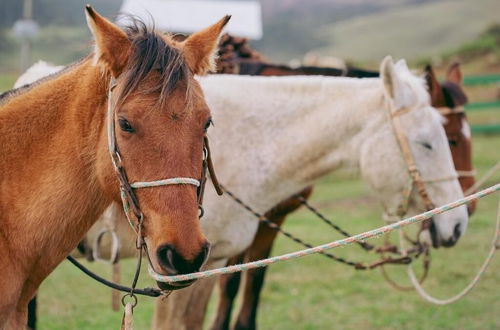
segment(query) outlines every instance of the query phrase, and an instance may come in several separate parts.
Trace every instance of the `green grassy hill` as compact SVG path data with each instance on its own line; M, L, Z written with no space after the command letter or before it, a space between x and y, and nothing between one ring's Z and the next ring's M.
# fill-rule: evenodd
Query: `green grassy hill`
M500 23L500 0L481 0L475 1L461 0L408 5L404 7L398 7L381 12L336 23L323 27L317 31L317 38L326 40L328 45L314 49L319 53L359 61L378 61L386 55L391 54L396 57L403 57L410 60L439 54L450 49L455 49L465 43L474 39L489 26L495 23Z

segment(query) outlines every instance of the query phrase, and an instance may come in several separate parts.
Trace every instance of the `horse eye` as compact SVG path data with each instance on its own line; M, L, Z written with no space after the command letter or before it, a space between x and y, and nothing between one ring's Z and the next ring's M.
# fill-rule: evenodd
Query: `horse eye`
M135 131L135 130L128 121L124 118L119 118L118 120L120 128L124 131L130 133L134 133Z
M208 129L213 123L212 119L209 119L206 123L204 129L206 132Z
M457 145L457 141L452 139L449 140L449 145L453 147L456 147Z
M420 144L424 147L429 150L432 150L433 149L431 144L427 142L421 142Z

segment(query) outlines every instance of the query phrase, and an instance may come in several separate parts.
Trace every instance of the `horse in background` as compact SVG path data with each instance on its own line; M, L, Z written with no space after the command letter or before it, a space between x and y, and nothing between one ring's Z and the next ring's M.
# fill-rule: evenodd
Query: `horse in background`
M340 76L361 78L378 77L379 73L375 71L366 70L348 65L341 69L337 68L314 66L305 66L291 67L287 65L276 64L268 62L263 55L252 49L249 44L247 38L236 37L226 34L221 37L219 48L219 55L217 65L217 73L248 75L273 76L308 75Z
M131 182L145 181L180 176L199 179L201 175L205 132L210 119L210 112L194 74L206 74L211 67L220 33L227 22L227 18L179 43L148 29L137 19L124 31L87 6L85 12L88 24L95 40L93 53L65 69L36 82L0 95L0 143L2 150L0 161L0 249L0 268L2 272L0 308L0 329L21 329L25 327L28 302L35 294L40 284L77 245L83 236L112 201L121 201L117 175L111 159L107 136L112 135L121 152L121 161ZM143 215L144 236L153 266L164 274L197 271L208 257L208 243L200 228L198 213L197 189L192 185L172 185L168 189L160 188L142 189L135 194ZM174 264L164 252L166 245L177 255ZM108 111L110 126L105 124ZM159 288L170 288L159 282ZM118 129L106 129L114 124Z
M426 66L424 74L429 90L432 106L438 108L446 119L443 124L449 143L460 184L464 193L470 189L475 183L472 161L471 133L463 107L468 102L462 84L462 76L459 64L455 63L448 68L445 83L439 83L431 66ZM267 63L264 57L249 46L248 39L235 37L225 34L221 40L217 72L231 74L273 76L296 75L312 75L316 74L331 76L349 75L358 76L379 76L378 72L364 70L347 66L346 70L333 68L315 67L302 67L294 68L284 65L279 65ZM235 273L221 276L219 282L219 297L216 317L212 325L211 330L224 329L229 329L234 302L241 285L243 284L243 294L242 303L234 329L255 329L260 293L263 287L267 268L247 270L243 278L241 273ZM242 253L229 259L228 265L259 260L269 257L278 232L264 223L260 223L257 233L250 247ZM314 187L310 186L286 199L265 213L265 217L279 226L283 224L287 216L298 209L302 204L301 200L307 200L311 195ZM469 214L473 214L476 206L476 200L468 205Z

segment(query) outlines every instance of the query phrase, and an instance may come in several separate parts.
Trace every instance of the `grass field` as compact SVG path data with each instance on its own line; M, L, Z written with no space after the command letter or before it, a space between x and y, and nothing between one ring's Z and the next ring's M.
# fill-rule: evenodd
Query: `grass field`
M378 271L362 272L356 271L319 256L311 256L302 259L278 264L269 269L258 320L260 329L480 329L500 329L500 290L500 258L496 258L476 289L468 297L450 306L433 306L424 302L413 292L407 293L396 291L387 285ZM109 291L85 276L67 262L63 262L41 287L39 299L40 309L40 329L103 329L118 328L121 318L121 312L112 312L110 308L110 295ZM472 217L467 233L454 248L433 250L431 272L424 286L439 297L446 297L461 290L474 275L483 260L491 241L499 195L480 200L477 213ZM382 224L380 219L381 209L369 192L363 182L346 173L336 173L325 178L317 185L312 202L353 234L373 228ZM286 229L314 243L322 243L337 239L338 235L305 211L301 211L294 214L285 225ZM480 175L498 161L500 136L477 136L474 140L474 163ZM137 329L149 329L153 309L153 299L139 298L140 303L135 311L135 324ZM355 259L369 260L357 246L352 246L332 251L337 254ZM279 254L300 249L296 244L280 237L273 254ZM133 260L127 260L122 265L124 283L129 282L133 268ZM404 268L393 266L389 271L402 283L407 283ZM91 268L103 274L109 274L109 269L104 265L90 264ZM500 182L500 172L487 183ZM209 307L211 320L215 303L215 298ZM153 283L143 274L142 284ZM375 239L372 243L381 243L382 239Z

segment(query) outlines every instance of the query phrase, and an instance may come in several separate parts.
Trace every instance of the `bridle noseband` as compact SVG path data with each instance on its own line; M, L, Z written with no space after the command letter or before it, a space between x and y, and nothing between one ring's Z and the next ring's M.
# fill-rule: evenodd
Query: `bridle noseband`
M136 247L138 250L138 257L136 269L133 281L131 287L127 287L107 280L94 273L70 255L66 258L72 263L86 274L95 280L109 287L119 291L128 293L122 297L122 303L125 307L125 300L127 296L132 300L132 309L137 303L137 294L155 297L162 295L168 295L170 291L166 292L162 290L152 288L138 289L136 287L140 272L141 266L143 249L146 253L150 270L155 272L149 255L146 241L143 235L143 222L145 217L140 208L139 201L134 191L136 189L183 184L194 185L197 189L197 199L198 207L200 211L199 218L203 216L204 211L202 205L205 185L207 180L207 172L209 173L211 180L218 195L222 195L223 191L220 187L214 170L207 136L205 134L203 149L202 168L200 179L181 177L170 178L153 181L142 181L130 183L123 165L116 139L115 130L113 104L112 92L116 85L116 80L111 77L108 93L107 128L108 146L112 164L117 176L119 183L120 195L127 220L137 236ZM130 209L136 218L136 224L130 219ZM118 261L113 257L113 262ZM119 244L115 244L116 249Z
M108 145L112 163L119 182L120 194L123 206L127 220L137 236L136 247L139 251L138 264L132 288L134 288L137 281L138 274L140 270L140 264L142 257L142 251L145 250L149 263L149 267L155 269L152 265L143 231L143 223L145 217L140 207L139 201L135 193L135 189L139 189L172 185L194 185L197 189L197 199L198 207L200 211L199 218L203 217L204 211L202 205L205 185L207 180L207 172L209 173L213 184L217 193L221 195L222 191L218 184L211 158L210 150L207 136L205 135L203 139L203 150L202 167L200 179L185 177L178 177L163 179L152 181L144 181L130 183L123 165L116 139L112 93L116 85L115 79L111 79L108 97L108 112L107 117ZM131 220L130 213L134 213L135 223Z
M139 202L134 190L138 189L155 187L173 185L192 185L197 187L197 200L200 211L200 219L203 214L202 204L205 184L207 179L207 169L211 177L213 183L218 194L221 195L222 191L218 185L218 181L216 177L211 158L208 138L204 136L202 168L200 179L184 177L178 177L163 179L152 181L142 181L130 183L123 165L116 139L112 92L116 86L116 79L111 79L108 97L107 127L108 137L108 146L112 164L119 182L121 199L129 223L137 234L141 233L142 229L142 223L144 219L144 215L140 208ZM135 226L129 217L130 209L135 216L137 224ZM143 241L142 237L138 237L138 241Z

